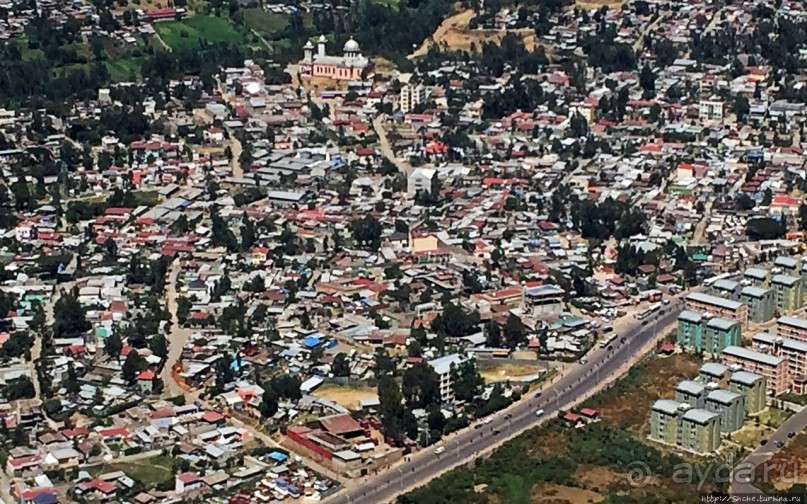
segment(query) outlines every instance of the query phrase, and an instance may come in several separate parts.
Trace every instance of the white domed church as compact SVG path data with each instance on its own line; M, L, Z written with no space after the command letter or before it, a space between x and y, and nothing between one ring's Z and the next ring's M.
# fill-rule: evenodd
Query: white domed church
M373 65L371 61L362 55L359 44L352 37L344 44L342 56L331 56L326 54L326 38L322 34L317 43L316 54L314 46L309 40L304 47L304 57L300 64L300 74L306 76L331 78L337 80L360 80L365 69L372 69Z

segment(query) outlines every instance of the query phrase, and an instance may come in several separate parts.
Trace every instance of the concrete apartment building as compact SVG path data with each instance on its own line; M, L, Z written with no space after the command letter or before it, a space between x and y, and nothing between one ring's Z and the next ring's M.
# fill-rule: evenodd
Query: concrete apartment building
M702 351L715 355L720 354L725 347L739 345L741 341L741 336L740 323L734 320L730 320L718 317L714 317L706 321L702 338Z
M526 311L537 317L560 314L563 310L563 299L564 291L556 286L550 285L542 285L533 287L526 287L523 291L523 303Z
M451 371L452 365L456 366L463 362L465 358L459 354L454 353L427 362L439 377L441 400L445 402L453 401L454 395L452 385Z
M700 351L717 355L727 346L739 345L741 340L741 327L739 322L719 317L707 317L701 314L687 310L683 310L678 318L677 340L679 345L684 348L695 351Z
M720 414L699 408L691 408L688 404L666 399L656 400L651 409L651 426L650 439L665 444L678 447L687 451L699 454L704 454L716 451L720 444Z
M706 383L713 382L720 384L727 378L729 371L729 367L717 362L705 362L699 369L699 374L697 379Z
M794 379L807 374L807 342L786 338L776 337L767 333L758 333L752 339L752 344L753 348L761 352L777 356L787 360L790 377Z
M775 275L771 281L772 288L775 296L775 304L777 312L781 314L790 314L803 307L803 298L802 281L800 277L785 275Z
M728 367L737 366L737 370L744 370L764 376L766 380L768 394L776 396L788 391L790 384L790 378L787 359L737 346L730 346L723 350L723 361Z
M705 403L706 391L706 386L702 383L690 380L685 380L678 383L675 388L675 401L678 403L684 403L693 408L703 408Z
M682 310L678 316L677 339L678 346L690 350L696 350L700 348L702 344L703 326L703 318L702 314L688 310Z
M790 316L783 316L777 319L776 337L791 339L799 341L807 342L807 320Z
M727 279L722 279L715 282L712 286L711 290L714 295L735 301L739 300L740 293L742 286L741 282Z
M705 399L705 409L714 413L720 414L720 429L721 433L730 433L741 429L745 418L745 396L741 394L727 390L721 389L716 389L709 392Z
M651 427L650 438L659 442L670 445L678 445L679 418L681 413L681 403L673 400L665 399L660 399L655 402L651 408Z
M784 274L792 276L798 277L802 276L802 265L800 260L791 257L783 256L778 256L774 261L774 267L780 268Z
M710 411L702 409L689 409L681 415L680 425L678 435L678 445L683 449L694 453L703 454L715 452L719 447L721 441L720 436L720 415Z
M749 286L742 289L739 300L749 306L749 318L751 322L759 324L768 322L775 316L775 296L773 290L753 286Z
M731 374L729 380L729 390L741 394L745 396L745 407L747 415L756 415L767 407L766 400L766 381L764 376L754 373L746 371L739 371Z
M753 286L765 288L769 288L771 281L771 273L769 270L761 268L747 268L743 274L743 279L750 282Z
M735 320L739 322L744 329L747 325L748 319L748 306L743 303L707 294L699 293L690 293L685 298L685 303L686 309L696 312L705 313L731 320Z

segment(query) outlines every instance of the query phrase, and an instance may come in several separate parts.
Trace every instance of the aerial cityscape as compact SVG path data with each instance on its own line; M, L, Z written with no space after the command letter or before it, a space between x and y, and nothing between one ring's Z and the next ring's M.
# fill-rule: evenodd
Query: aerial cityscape
M291 503L376 504L687 503L807 499L807 167L807 3L795 0L521 0L335 0L323 3L238 0L0 0L0 504L115 503Z

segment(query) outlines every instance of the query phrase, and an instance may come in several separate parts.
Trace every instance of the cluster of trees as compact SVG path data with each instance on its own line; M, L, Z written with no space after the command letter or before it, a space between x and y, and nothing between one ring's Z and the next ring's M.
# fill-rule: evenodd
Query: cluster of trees
M628 71L636 68L636 56L631 46L624 43L615 43L614 41L618 33L616 28L612 23L604 27L604 22L599 24L596 33L580 38L580 46L587 55L590 63L600 67L605 74L620 71Z
M526 344L528 333L527 329L516 315L510 314L503 326L491 321L484 326L487 346L494 348L508 347L513 349L521 345Z
M75 292L70 293L65 293L54 303L53 314L54 319L52 330L54 338L68 338L82 335L91 329L91 325L86 318L86 311L77 298Z
M380 246L380 241L382 228L380 222L374 216L366 216L352 221L350 225L351 232L355 241L358 245L367 247L373 250L377 250Z
M577 200L571 204L571 215L573 228L580 231L583 238L595 238L601 240L605 240L613 236L617 239L625 238L642 232L646 217L640 209L631 207L627 203L608 198L601 203L597 203L587 199Z
M278 400L283 399L295 401L302 397L302 393L300 389L301 381L298 376L285 374L273 377L267 382L261 384L264 391L260 408L262 416L265 418L273 417L278 411Z
M470 312L458 304L450 303L445 305L443 312L436 317L432 322L431 327L438 335L444 335L454 337L460 337L472 334L478 330L480 316L477 311Z
M162 256L155 260L148 261L138 254L131 257L126 276L128 284L140 284L149 286L153 294L159 295L164 293L166 277L171 261L170 257L166 256Z
M512 76L500 93L490 93L485 95L482 112L483 119L498 119L519 110L533 110L540 105L546 103L547 99L539 82L533 79L522 80L521 75L517 74Z

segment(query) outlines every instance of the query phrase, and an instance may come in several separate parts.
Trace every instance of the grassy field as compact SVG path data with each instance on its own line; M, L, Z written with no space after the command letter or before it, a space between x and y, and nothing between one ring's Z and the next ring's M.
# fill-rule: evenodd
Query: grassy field
M129 57L127 58L120 58L109 60L106 63L107 69L113 81L118 82L125 82L130 81L132 76L134 76L136 80L140 75L140 68L145 57Z
M238 43L243 43L243 37L228 20L219 17L198 15L181 21L175 21L155 23L154 27L164 42L173 50L196 47L201 39L213 43L223 42Z
M360 400L373 398L377 397L377 389L366 387L360 387L343 386L332 384L325 384L315 390L312 395L335 402L348 409L358 409Z
M123 471L131 478L141 483L147 488L152 488L158 484L173 479L171 468L172 460L170 456L165 456L159 455L150 458L128 462L114 463L114 462L93 467L90 472L93 476L115 471Z
M288 16L268 12L260 8L248 8L244 10L244 25L248 28L256 31L266 38L271 38L276 34L284 30L288 24Z

